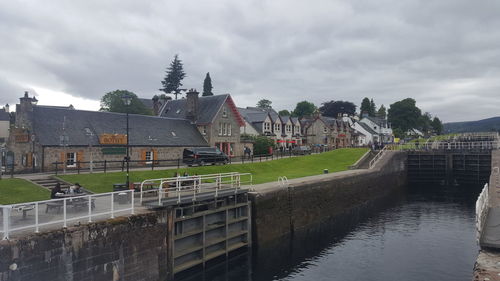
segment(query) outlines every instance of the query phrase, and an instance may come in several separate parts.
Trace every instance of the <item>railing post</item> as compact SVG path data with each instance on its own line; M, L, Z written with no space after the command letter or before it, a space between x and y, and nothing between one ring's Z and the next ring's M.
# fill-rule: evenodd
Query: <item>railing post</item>
M58 175L58 162L55 162L55 175Z
M160 207L161 204L161 198L162 198L161 194L163 187L163 178L162 180L161 178L160 183L158 190L158 203Z
M114 193L115 192L111 193L111 218L114 218Z
M107 160L104 160L104 173L106 173L107 165Z
M66 228L67 228L67 205L66 198L64 198L63 201L63 227Z
M35 233L38 233L39 231L39 206L38 202L35 202Z
M134 197L135 193L133 188L131 191L130 189L131 195L131 214L134 215L135 213L135 201Z
M80 174L80 163L78 160L76 164L77 166L77 174Z
M4 234L3 235L3 239L5 240L9 238L10 220L10 213L12 206L6 206L2 208L3 210L3 230Z
M177 169L180 169L180 158L178 158L177 161Z
M92 222L92 199L90 194L88 197L88 221L89 223Z

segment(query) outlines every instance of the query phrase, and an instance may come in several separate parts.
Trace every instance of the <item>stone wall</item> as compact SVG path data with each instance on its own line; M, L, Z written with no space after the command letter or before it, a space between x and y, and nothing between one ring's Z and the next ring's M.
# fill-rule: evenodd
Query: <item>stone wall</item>
M37 235L34 234L23 238L0 241L0 281L21 281L94 280L159 280L167 275L167 211L159 211L152 213L118 218L104 222L69 228L65 230L52 231Z
M369 170L354 170L330 174L290 180L288 188L276 186L276 183L264 184L256 187L256 191L250 193L252 205L253 242L260 244L270 242L285 235L314 226L343 214L354 208L388 195L402 186L406 184L405 153L389 151L380 161L376 168Z

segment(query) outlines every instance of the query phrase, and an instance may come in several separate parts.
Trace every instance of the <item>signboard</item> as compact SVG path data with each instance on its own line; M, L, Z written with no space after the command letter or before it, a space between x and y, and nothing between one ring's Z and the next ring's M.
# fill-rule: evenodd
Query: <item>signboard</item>
M105 147L107 148L102 148L102 150L101 150L103 155L111 155L126 154L126 148L122 147Z
M15 142L18 143L25 143L29 142L29 135L27 134L19 134L15 135Z
M99 137L99 143L105 145L126 145L127 143L127 135L123 134L101 134Z
M340 133L342 134L337 135L340 137L346 137L346 134Z

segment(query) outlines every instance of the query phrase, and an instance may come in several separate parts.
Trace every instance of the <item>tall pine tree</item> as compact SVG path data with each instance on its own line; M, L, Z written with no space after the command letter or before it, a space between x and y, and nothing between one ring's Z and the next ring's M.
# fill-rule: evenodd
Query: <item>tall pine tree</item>
M179 59L177 53L173 60L168 68L167 67L166 75L163 81L161 81L163 88L159 89L167 94L171 94L175 95L175 99L177 99L177 95L179 95L180 87L183 84L181 83L185 76L185 72L183 70L183 65L181 60Z
M376 115L376 110L377 112L376 106L373 99L371 99L370 102L370 110L369 115L373 117Z
M209 72L208 71L204 80L203 87L203 92L202 96L213 96L212 89L213 89L211 79Z

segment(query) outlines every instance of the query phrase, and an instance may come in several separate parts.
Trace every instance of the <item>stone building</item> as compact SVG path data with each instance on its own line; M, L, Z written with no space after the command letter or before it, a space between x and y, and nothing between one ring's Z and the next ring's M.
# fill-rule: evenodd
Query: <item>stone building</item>
M352 138L354 132L349 123L339 119L323 116L317 114L312 117L306 117L301 119L303 135L305 139L304 143L309 145L318 146L326 146L330 148L337 148L350 147L353 145Z
M210 146L218 147L222 151L231 156L239 156L243 155L244 146L251 145L251 143L243 142L240 137L240 127L245 125L244 121L237 109L233 100L229 94L199 97L199 93L194 90L189 90L185 99L167 101L162 107L160 111L160 116L164 117L188 120L197 126L198 130Z
M55 169L55 162L59 162L59 170L64 162L67 169L88 168L91 162L96 163L103 160L109 161L108 167L121 166L126 155L127 141L126 120L126 114L118 113L76 110L72 107L37 106L33 98L26 92L16 107L16 120L9 137L8 146L9 153L14 156L15 171L46 171ZM182 157L182 152L185 147L201 147L209 145L195 126L187 120L129 114L129 149L131 166L138 166L150 164L154 161L169 159L177 159Z
M301 125L298 119L299 118L287 116L279 116L275 110L271 109L264 109L252 107L245 108L238 108L238 110L245 120L245 125L240 132L255 136L260 135L270 137L278 148L283 147L287 148L302 144Z

